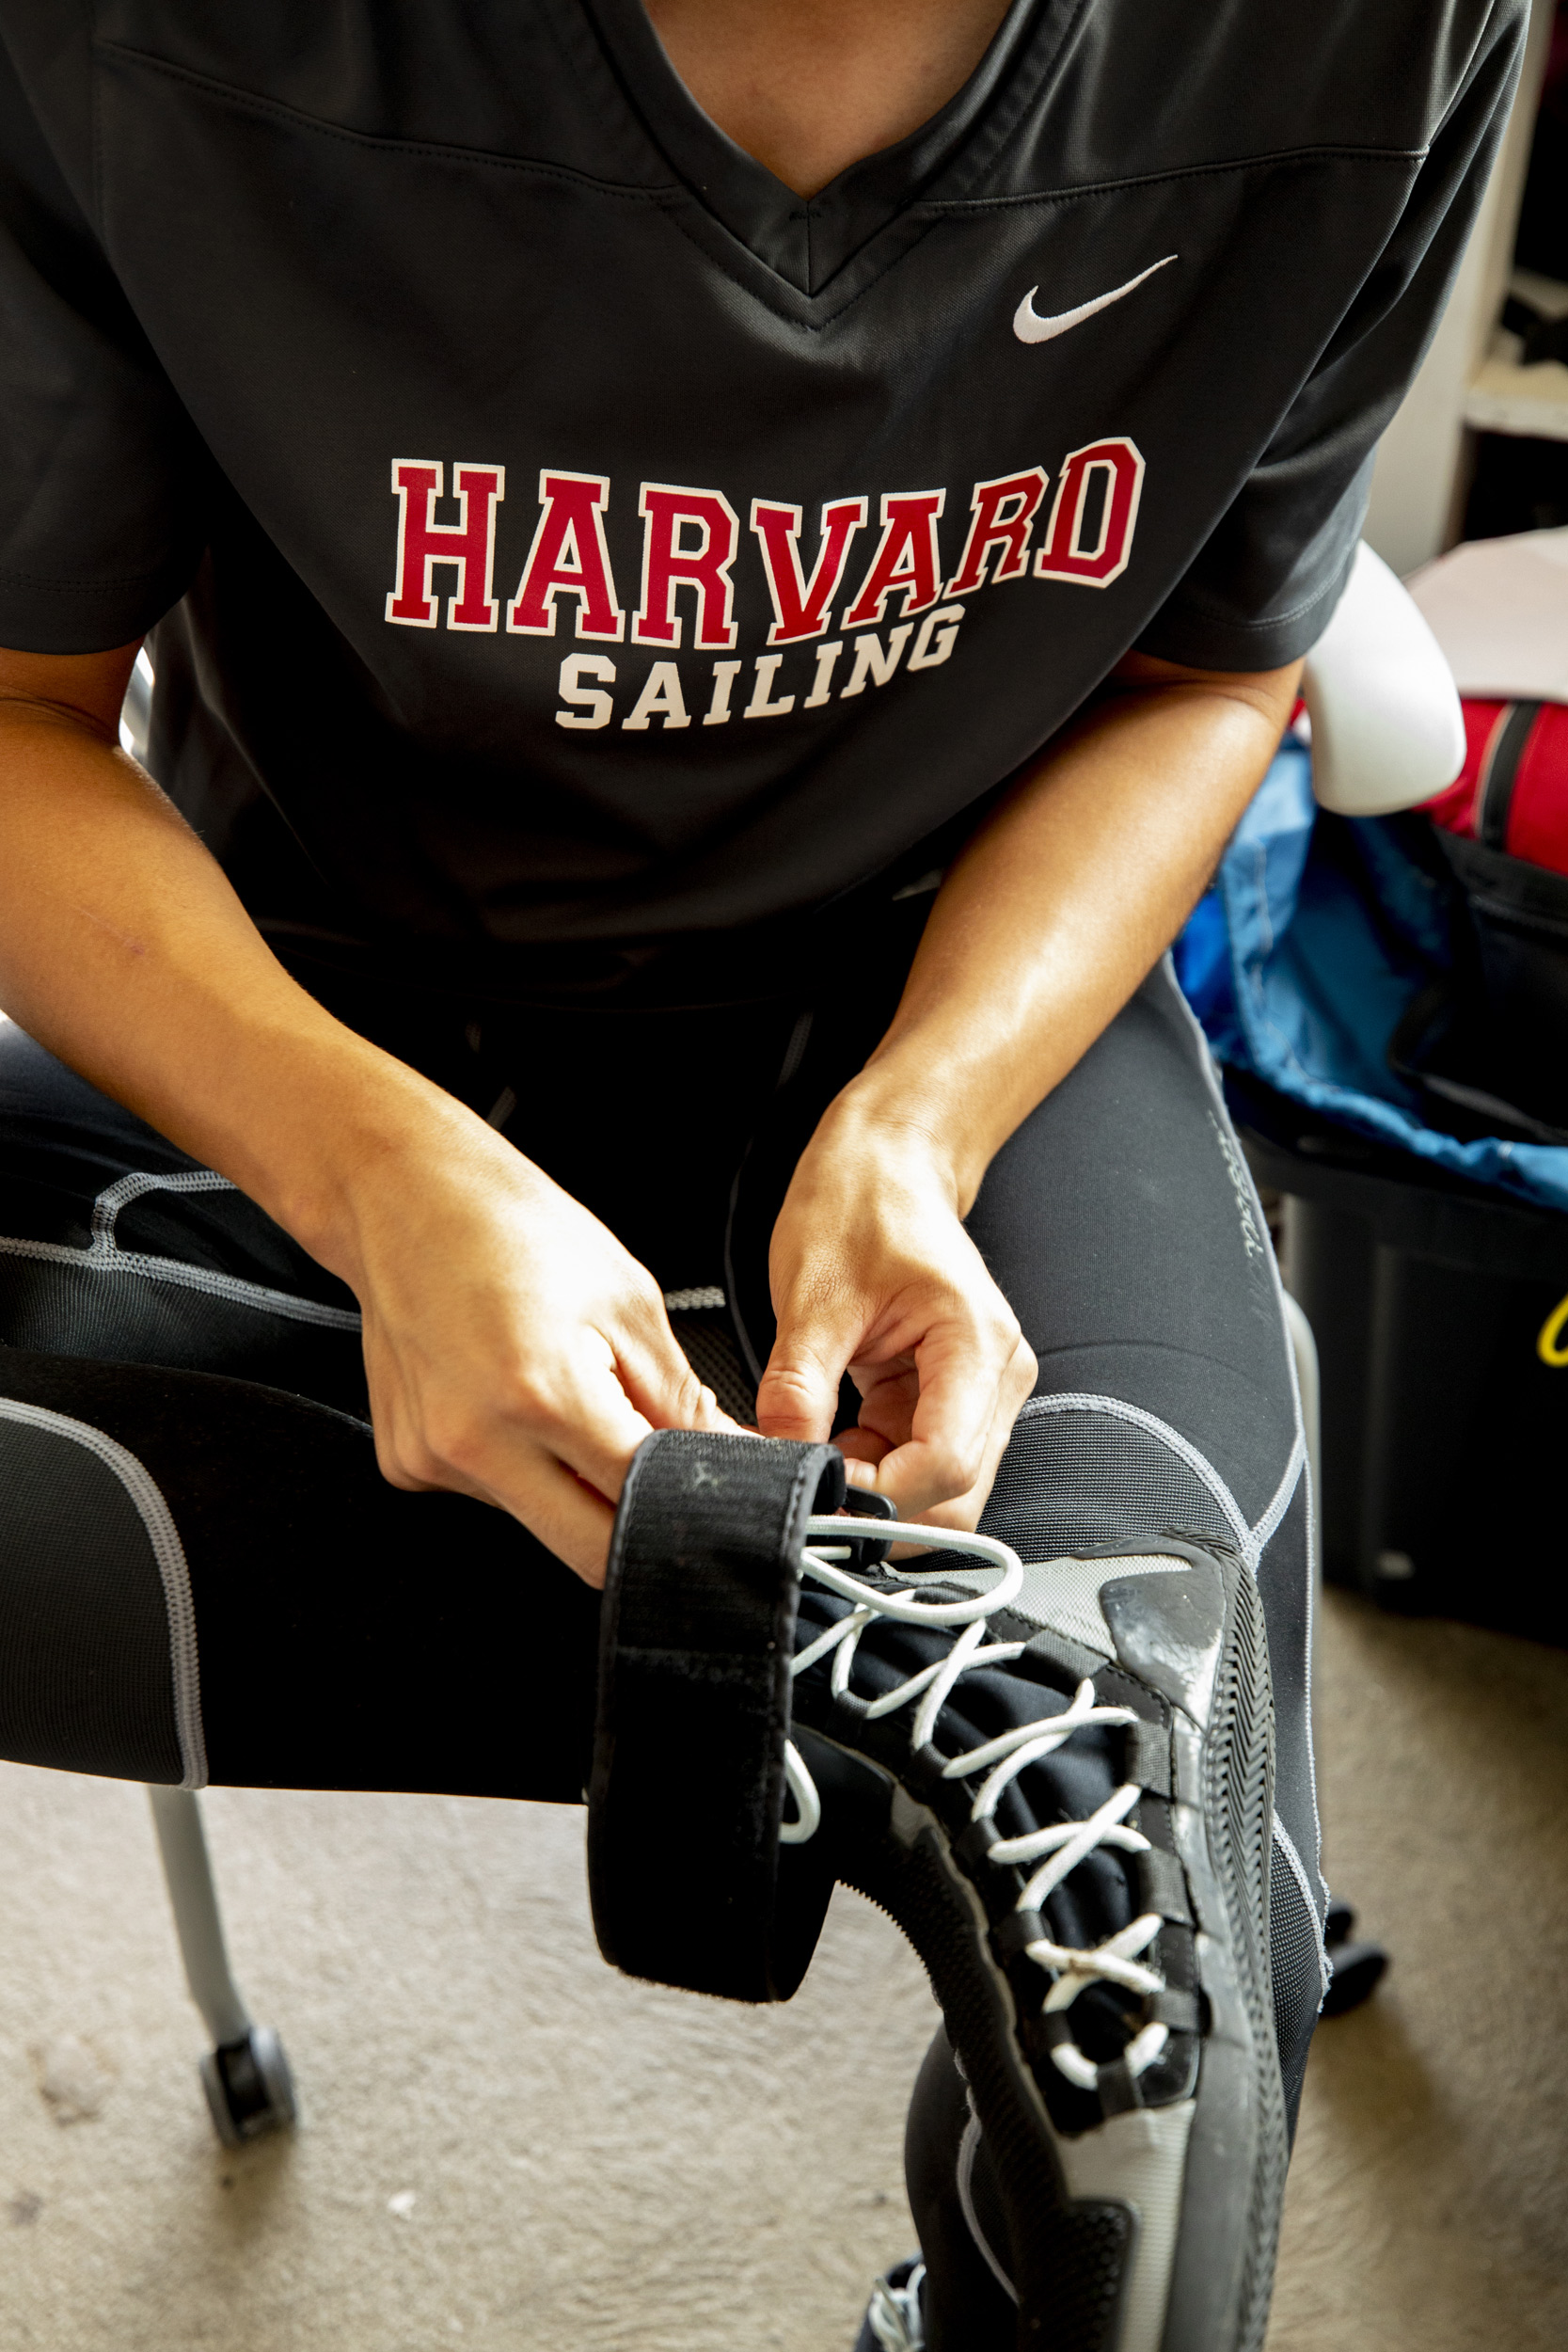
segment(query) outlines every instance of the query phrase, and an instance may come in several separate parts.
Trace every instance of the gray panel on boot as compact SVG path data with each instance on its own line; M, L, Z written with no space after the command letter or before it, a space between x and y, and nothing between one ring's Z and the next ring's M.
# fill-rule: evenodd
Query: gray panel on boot
M1225 1615L1224 1587L1218 1570L1205 1564L1190 1564L1176 1572L1136 1575L1107 1581L1100 1590L1100 1604L1123 1666L1186 1710L1200 1725L1208 1723Z

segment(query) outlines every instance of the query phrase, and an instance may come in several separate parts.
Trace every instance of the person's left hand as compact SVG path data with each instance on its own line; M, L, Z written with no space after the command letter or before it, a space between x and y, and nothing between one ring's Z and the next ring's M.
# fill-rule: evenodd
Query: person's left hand
M838 1443L849 1461L851 1482L890 1495L904 1518L969 1530L976 1525L1019 1410L1035 1385L1037 1359L959 1219L957 1182L938 1142L916 1124L890 1123L862 1115L848 1096L838 1098L798 1165L772 1236L769 1275L779 1332L758 1392L758 1424L765 1435ZM834 1433L840 1378L847 1369L862 1396L858 1426Z

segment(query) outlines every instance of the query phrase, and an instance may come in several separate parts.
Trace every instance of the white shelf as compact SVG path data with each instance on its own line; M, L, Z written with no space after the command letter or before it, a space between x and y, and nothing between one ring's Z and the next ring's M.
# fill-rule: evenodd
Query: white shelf
M1462 406L1465 423L1488 432L1568 441L1568 365L1555 359L1523 367L1518 364L1523 339L1499 326L1492 334L1483 361L1471 380ZM1513 272L1509 290L1549 320L1568 316L1568 285L1527 272Z
M1364 536L1397 572L1406 575L1435 556L1457 537L1470 469L1465 444L1477 428L1568 439L1568 372L1552 365L1556 399L1542 396L1547 370L1507 371L1508 353L1494 352L1489 338L1503 303L1541 90L1558 15L1558 0L1531 0L1530 26L1517 96L1482 207L1450 298L1421 369L1380 444ZM1506 370L1500 378L1492 372L1499 359Z
M1568 366L1557 361L1543 362L1527 369L1497 350L1497 344L1506 342L1518 349L1519 338L1497 334L1489 356L1472 380L1464 401L1463 415L1465 424L1490 433L1568 440Z

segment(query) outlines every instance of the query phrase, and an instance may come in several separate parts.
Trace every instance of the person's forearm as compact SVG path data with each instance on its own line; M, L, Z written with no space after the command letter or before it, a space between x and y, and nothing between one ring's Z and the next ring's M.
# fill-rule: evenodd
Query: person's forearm
M206 849L137 767L76 714L0 701L0 1005L42 1043L202 1162L227 1173L293 1234L350 1279L355 1270L343 1194L354 1168L391 1150L413 1121L467 1117L436 1089L336 1022L282 971Z
M1159 682L1159 664L1142 662L1138 681L1108 695L1014 790L970 842L941 887L895 1018L881 1046L830 1116L924 1131L952 1171L956 1206L966 1215L991 1156L1105 1028L1181 926L1273 755L1294 698L1297 669L1225 681Z
M225 1173L357 1294L377 1459L396 1486L455 1490L512 1512L591 1583L602 1581L615 1500L634 1452L653 1427L731 1427L676 1344L656 1280L601 1223L461 1103L331 1018L277 964L214 860L148 779L116 749L113 727L129 660L0 655L0 1002L43 1044L198 1159Z

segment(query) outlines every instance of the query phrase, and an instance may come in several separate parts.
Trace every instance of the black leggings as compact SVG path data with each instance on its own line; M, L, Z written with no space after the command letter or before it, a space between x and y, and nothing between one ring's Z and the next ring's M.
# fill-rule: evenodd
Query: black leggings
M0 1752L21 1760L140 1778L578 1800L585 1780L594 1673L596 1598L518 1524L464 1498L396 1493L378 1477L368 1427L353 1298L250 1203L7 1025L0 1047ZM1277 1717L1275 1937L1314 1955L1322 1903L1308 1722L1310 1502L1277 1278L1260 1211L1195 1023L1164 966L992 1163L969 1228L1039 1359L1038 1389L1016 1425L985 1524L1031 1558L1157 1549L1162 1535L1231 1547L1254 1562L1266 1605ZM881 937L811 999L721 1011L481 1013L344 1005L339 1009L481 1109L607 1222L685 1305L693 1357L721 1327L754 1373L771 1345L767 1242L790 1171L819 1114L885 1027L909 952ZM187 1568L195 1633L171 1710L166 1647L129 1607L130 1554L103 1534L116 1447L141 1464L168 1508ZM101 1435L92 1495L66 1509L49 1451L78 1428ZM1317 2007L1314 1966L1309 2010L1287 2022L1287 2080Z

